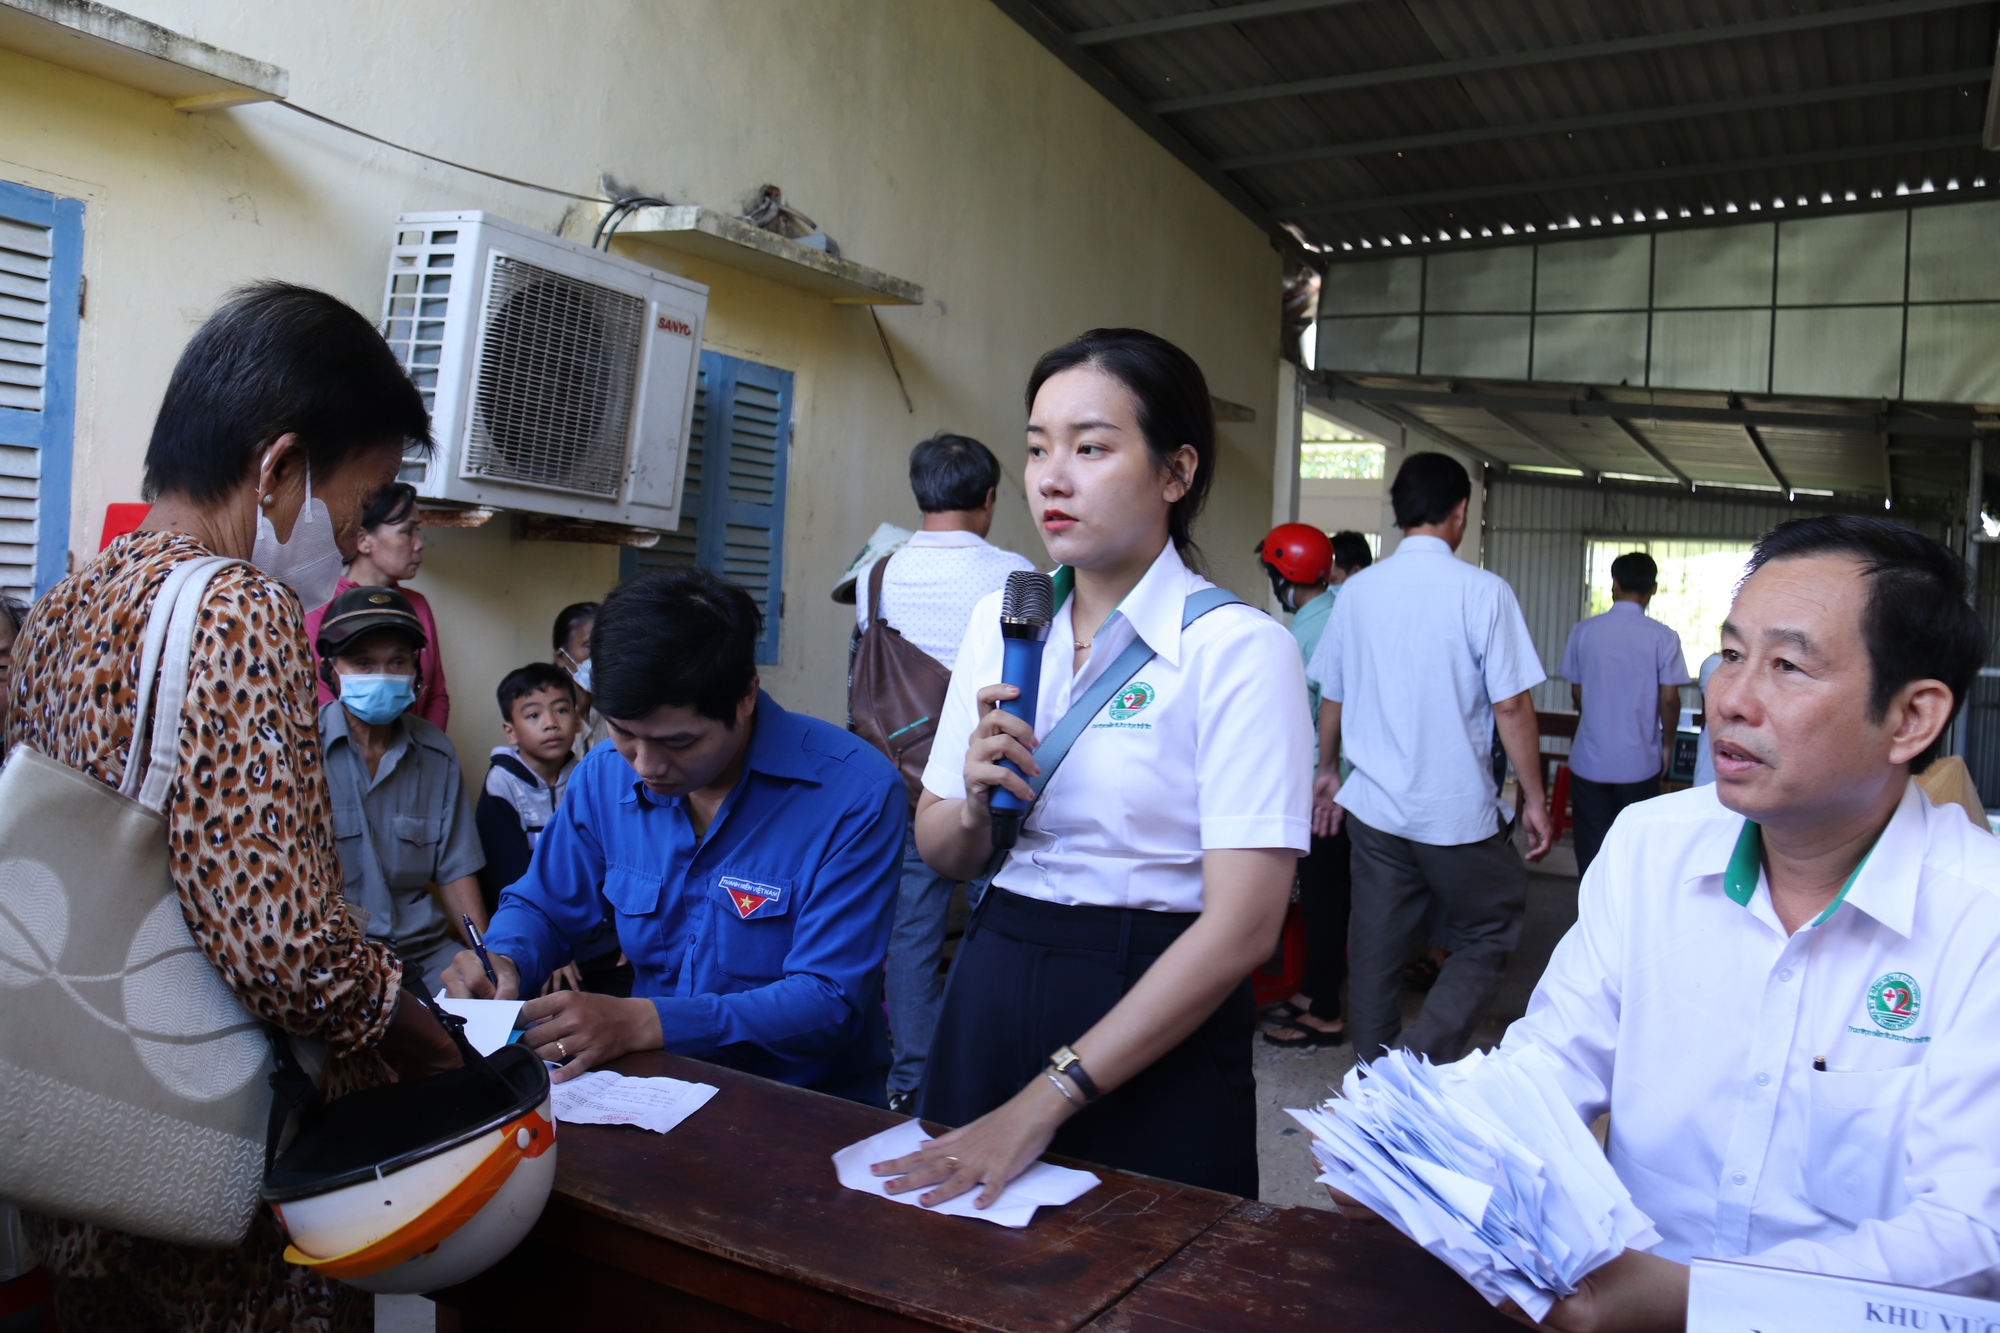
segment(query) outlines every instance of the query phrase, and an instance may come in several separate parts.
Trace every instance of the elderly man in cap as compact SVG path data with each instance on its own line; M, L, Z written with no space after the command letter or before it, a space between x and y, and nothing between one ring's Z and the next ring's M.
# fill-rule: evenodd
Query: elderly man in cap
M349 904L363 910L368 937L390 944L404 964L405 984L434 994L461 944L457 931L460 918L469 918L483 931L487 922L477 877L485 859L455 749L443 731L409 711L420 687L418 655L428 640L409 599L393 588L364 586L343 591L328 605L316 638L320 676L337 698L322 706L319 717L334 828Z

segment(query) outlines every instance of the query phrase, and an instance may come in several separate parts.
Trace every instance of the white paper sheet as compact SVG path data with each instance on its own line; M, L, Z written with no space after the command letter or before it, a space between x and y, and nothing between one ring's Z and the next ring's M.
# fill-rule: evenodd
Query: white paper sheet
M489 1000L448 998L441 990L435 999L443 1010L466 1020L465 1034L468 1042L482 1055L489 1055L509 1043L520 1010L524 1002L520 1000Z
M708 1102L719 1091L715 1086L662 1077L637 1078L597 1069L552 1086L552 1102L558 1123L631 1124L663 1134L673 1129Z
M1397 1050L1346 1076L1340 1096L1316 1108L1289 1112L1314 1135L1312 1149L1324 1174L1317 1177L1382 1215L1459 1273L1494 1305L1511 1298L1537 1321L1585 1275L1629 1247L1647 1249L1660 1241L1557 1086L1557 1072L1540 1052L1531 1050L1494 1059L1477 1053L1451 1066L1437 1067Z
M991 1207L981 1210L973 1205L980 1191L972 1190L926 1211L956 1216L975 1218L1015 1228L1028 1226L1037 1207L1066 1205L1102 1182L1092 1173L1037 1161L1010 1183ZM832 1156L842 1186L921 1208L918 1200L926 1191L916 1190L890 1195L885 1187L894 1178L874 1176L871 1165L915 1152L931 1138L915 1118L845 1148Z

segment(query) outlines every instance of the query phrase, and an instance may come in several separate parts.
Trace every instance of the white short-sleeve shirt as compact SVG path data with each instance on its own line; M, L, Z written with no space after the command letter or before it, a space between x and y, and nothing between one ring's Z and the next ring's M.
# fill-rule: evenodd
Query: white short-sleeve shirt
M1300 656L1290 633L1262 612L1241 604L1215 609L1182 631L1185 597L1213 584L1189 571L1170 543L1095 636L1086 665L1073 675L1072 599L1063 599L1044 649L1035 730L1043 738L1137 634L1156 652L1079 737L1023 826L1019 842L992 882L1010 892L1059 903L1196 913L1203 907L1202 854L1208 849L1309 847L1311 737L1305 725L1306 689ZM977 719L977 690L1001 679L1002 644L996 593L973 609L924 776L924 787L943 799L963 798L965 752Z
M1034 570L1032 562L1015 552L991 544L970 530L918 531L889 556L882 587L882 613L888 624L921 650L951 670L974 604L984 595L1003 588L1010 572ZM871 561L859 571L855 582L857 628L867 629L870 579L876 562Z
M1655 1252L1677 1261L1710 1256L1978 1295L2000 1296L2000 841L1952 805L1934 806L1911 781L1885 830L1831 909L1788 936L1772 908L1757 835L1707 785L1641 803L1622 812L1582 882L1577 923L1561 941L1522 1018L1507 1031L1499 1056L1532 1045L1557 1056L1562 1090L1584 1121L1610 1111L1610 1162L1664 1239Z
M1354 768L1335 799L1370 828L1431 845L1460 845L1491 837L1499 826L1499 807L1491 763L1494 722L1491 703L1515 696L1546 678L1514 593L1503 578L1457 559L1446 542L1431 536L1404 537L1391 555L1346 580L1309 669L1325 700L1340 702L1343 758Z

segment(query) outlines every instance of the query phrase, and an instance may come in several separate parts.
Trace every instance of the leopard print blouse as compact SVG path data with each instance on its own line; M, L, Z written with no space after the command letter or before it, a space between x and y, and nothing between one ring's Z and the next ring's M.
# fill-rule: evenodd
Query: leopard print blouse
M392 1079L376 1050L399 997L400 965L388 949L368 942L346 905L330 824L309 652L300 604L289 590L245 564L224 569L210 585L195 634L188 699L179 738L180 766L169 799L169 845L183 914L193 938L246 1008L288 1032L326 1042L330 1055L326 1088L335 1095ZM144 532L122 538L36 603L17 640L7 746L25 745L115 787L123 772L134 732L135 686L143 627L154 596L174 565L212 553L186 535ZM37 1219L31 1230L45 1261L62 1277L106 1276L134 1239L73 1223Z

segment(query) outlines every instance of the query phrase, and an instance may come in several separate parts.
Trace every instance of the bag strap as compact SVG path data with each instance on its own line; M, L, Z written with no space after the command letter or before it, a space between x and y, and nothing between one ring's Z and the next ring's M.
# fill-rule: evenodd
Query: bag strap
M887 565L893 551L878 559L870 571L867 607L868 620L871 627L880 621L880 600Z
M1037 776L1028 781L1037 798L1092 718L1130 682L1156 651L1137 636L1134 640L1074 704L1032 754L1039 768ZM1184 604L1182 631L1209 612L1230 604L1241 604L1241 599L1227 589L1212 586L1189 594Z
M224 568L240 562L231 557L211 556L184 562L169 573L149 612L136 708L135 731L119 792L156 811L163 811L179 762L179 724L187 693L193 633L211 582Z

